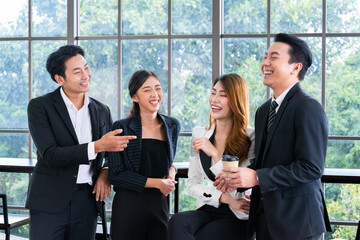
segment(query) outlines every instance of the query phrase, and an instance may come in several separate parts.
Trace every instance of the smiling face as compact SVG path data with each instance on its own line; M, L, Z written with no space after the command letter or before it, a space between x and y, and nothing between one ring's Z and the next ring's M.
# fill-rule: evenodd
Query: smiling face
M232 113L229 103L227 95L221 82L219 80L214 86L211 92L211 94L209 100L211 110L210 114L212 118L216 120L225 119L231 118L233 114Z
M60 76L56 74L55 79L57 83L63 86L63 90L68 96L72 96L85 93L89 90L89 86L92 74L85 59L78 53L76 56L69 59L65 63L65 77Z
M138 103L140 108L140 112L143 113L154 113L158 111L159 110L162 99L163 94L161 86L159 80L153 76L150 76L144 83L137 91L135 95L132 98L133 101Z
M290 55L289 53L290 47L288 44L281 42L276 42L272 44L265 54L264 58L261 65L261 71L264 77L263 84L271 88L276 92L281 92L285 90L292 85L298 81L298 74L301 69L301 63L290 63Z

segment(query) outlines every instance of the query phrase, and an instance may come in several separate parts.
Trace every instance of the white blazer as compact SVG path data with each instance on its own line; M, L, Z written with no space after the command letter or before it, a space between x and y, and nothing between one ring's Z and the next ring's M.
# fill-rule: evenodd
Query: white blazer
M222 193L213 186L213 181L209 179L209 178L204 169L200 158L200 154L195 151L192 144L196 138L203 137L207 137L208 139L213 135L215 127L215 123L210 129L207 127L194 127L192 133L191 150L191 154L189 160L189 165L187 185L188 189L189 195L197 199L197 204L196 209L197 209L206 204L218 208L220 204L219 199ZM255 158L254 151L255 131L253 127L248 127L246 133L250 137L251 143L248 154L248 158L242 162L241 166L245 167L249 165L253 162ZM230 208L238 219L248 219L248 215L235 209ZM215 172L215 175L222 170L222 164L221 160L214 165L212 165L210 169ZM246 193L238 193L236 190L230 193L235 199L239 199L243 197ZM214 164L214 161L211 161L211 164ZM249 194L248 190L246 194Z

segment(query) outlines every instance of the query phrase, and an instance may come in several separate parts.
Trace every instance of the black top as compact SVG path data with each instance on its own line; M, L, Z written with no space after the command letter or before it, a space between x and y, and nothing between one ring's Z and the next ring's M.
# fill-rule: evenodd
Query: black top
M147 177L139 173L140 171L140 164L142 144L142 125L140 115L128 118L122 119L115 122L112 129L124 129L120 136L137 135L137 139L130 140L124 151L114 152L109 152L109 159L108 163L109 167L109 179L115 190L119 188L125 189L138 192L143 192L147 179ZM162 120L165 127L166 136L167 152L169 161L168 164L168 168L172 165L176 150L177 141L180 130L180 124L178 120L172 117L159 114L158 115Z
M144 176L154 178L162 178L170 173L168 167L169 163L168 154L167 143L164 141L156 139L142 139L142 143L140 163L140 167L139 172Z

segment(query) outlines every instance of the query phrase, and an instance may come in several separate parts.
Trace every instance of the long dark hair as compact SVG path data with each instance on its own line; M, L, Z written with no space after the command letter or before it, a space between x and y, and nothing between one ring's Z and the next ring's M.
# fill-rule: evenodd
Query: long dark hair
M129 94L131 98L135 95L139 88L145 83L147 79L151 76L155 77L156 79L160 81L158 77L154 72L145 70L138 70L132 75L129 81L128 86ZM138 103L134 102L133 102L132 106L130 109L130 113L128 116L128 117L132 117L137 116L140 114L140 108Z
M249 121L249 94L247 84L246 82L240 75L232 73L233 74L225 74L218 77L214 80L212 84L212 89L217 82L221 82L227 95L228 100L230 108L233 114L233 125L230 134L227 138L225 153L231 155L239 157L240 163L245 160L246 160L251 142L249 138L246 133L247 128ZM210 126L215 125L215 120L210 116Z

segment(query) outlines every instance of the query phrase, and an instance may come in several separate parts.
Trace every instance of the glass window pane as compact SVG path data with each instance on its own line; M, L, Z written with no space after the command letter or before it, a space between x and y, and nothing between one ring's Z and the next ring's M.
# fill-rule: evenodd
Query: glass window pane
M233 34L266 33L267 27L267 0L259 0L255 1L249 0L223 0L224 8L224 34Z
M37 159L37 149L35 144L33 140L32 141L32 157L33 159Z
M148 1L150 0L139 0L135 1L131 0L122 0L122 34L127 35L142 35L163 34L167 34L168 25L168 1L166 0Z
M1 133L0 136L0 158L27 158L29 157L28 152L29 154L29 135L24 133Z
M326 11L327 15L327 32L340 33L360 32L360 6L359 1L347 0L327 0L327 7Z
M0 41L0 97L0 128L7 129L15 128L16 129L27 128L27 117L26 108L28 101L28 41Z
M324 236L325 236L324 239L337 239L341 240L346 239L355 239L357 228L356 226L335 225L331 225L332 229L332 232L326 232Z
M28 35L28 0L15 0L9 1L3 0L1 1L0 16L0 37L20 37Z
M118 40L84 40L79 43L85 52L85 58L92 72L92 75L90 89L88 95L100 101L105 104L110 108L113 120L117 119L118 111L118 59L117 51L118 47Z
M178 182L177 187L179 190L179 212L193 210L197 209L196 208L196 199L192 197L188 194L187 185L187 177L186 179L182 178L180 178Z
M29 178L29 174L21 173L14 173L0 172L0 191L1 193L5 193L7 196L8 205L25 206L26 199L27 197L27 193ZM21 233L21 236L26 237L27 237L28 231L26 231ZM20 211L18 210L10 210L10 213L13 213L13 211ZM14 233L12 229L12 234L16 234ZM0 238L1 239L6 239L4 238ZM12 236L11 239L13 239ZM21 213L24 214L26 213Z
M80 0L80 35L83 36L109 35L117 35L118 31L118 0Z
M32 34L34 36L67 36L67 0L48 1L38 0L33 0L32 5L32 27L33 25Z
M271 1L271 33L283 32L290 33L318 33L322 31L322 0L295 0L291 1L283 0L277 1Z
M172 116L176 117L181 122L181 132L191 132L194 126L205 126L208 122L210 109L208 100L211 92L212 76L212 43L210 39L180 39L176 40L173 40L172 49L172 88Z
M360 63L359 59L360 49L360 38L327 38L326 55L326 111L329 122L329 135L352 136L360 136L360 94Z
M212 1L204 0L172 0L172 34L211 34L212 30Z
M359 184L331 184L327 183L325 186L325 197L327 209L329 215L330 221L348 221L357 222L359 219L360 193ZM325 239L355 239L357 227L347 226L332 226L333 233L327 233L327 235L331 237Z
M56 82L52 80L50 75L46 69L46 62L49 55L60 47L68 43L64 40L60 40L56 41L32 41L32 72L33 76L32 77L32 98L40 96L53 91L59 86Z
M322 77L322 39L320 38L313 38L310 37L306 38L300 38L303 40L307 42L309 46L312 53L313 59L312 65L308 70L304 78L301 82L301 85L305 91L316 99L321 103L321 91L322 81L321 83Z
M180 136L178 139L176 153L174 162L188 162L189 160L190 153L191 147L191 137L189 136Z
M159 77L161 84L163 93L163 97L160 109L161 113L167 114L168 98L168 47L167 40L163 39L149 39L147 40L124 40L122 43L122 99L121 103L122 107L122 118L126 117L129 113L130 107L132 105L132 101L129 95L128 88L128 82L133 73L142 69L152 71Z
M360 141L340 140L329 140L328 145L326 159L326 168L337 168L354 169L358 169L360 166Z
M263 85L262 80L263 79L260 68L263 57L266 50L266 39L241 38L241 39L223 39L224 51L224 73L236 73L240 75L244 78L248 85L250 97L249 96L250 106L250 125L254 126L254 121L255 113L257 109L266 99L266 87Z

